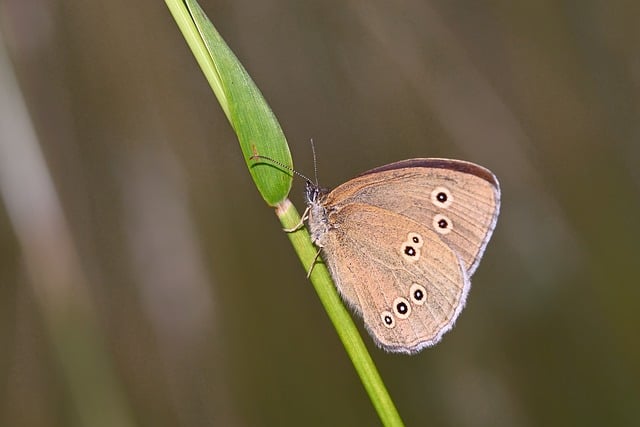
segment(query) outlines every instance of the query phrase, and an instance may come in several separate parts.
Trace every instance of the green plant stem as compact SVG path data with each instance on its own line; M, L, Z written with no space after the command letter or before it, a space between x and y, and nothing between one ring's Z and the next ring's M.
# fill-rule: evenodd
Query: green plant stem
M342 302L328 271L323 263L315 263L310 278L314 288L359 376L381 420L385 426L403 426L402 420L356 327L352 318ZM318 250L312 243L307 228L302 228L294 232L289 232L288 236L304 268L307 272L316 258ZM300 224L300 216L291 202L287 199L276 207L276 214L285 229L291 229Z
M290 176L287 172L268 164L257 164L251 158L252 154L266 155L288 168L292 168L289 150L278 122L250 77L215 29L195 0L185 0L188 6L181 0L165 0L185 38L202 69L237 135L256 185L266 202L275 207L277 216L286 230L300 225L300 217L295 208L286 197L290 187ZM351 360L384 426L403 426L402 421L351 317L343 304L324 264L318 262L313 269L310 279ZM306 271L310 268L317 255L317 250L313 245L306 229L302 229L287 234Z

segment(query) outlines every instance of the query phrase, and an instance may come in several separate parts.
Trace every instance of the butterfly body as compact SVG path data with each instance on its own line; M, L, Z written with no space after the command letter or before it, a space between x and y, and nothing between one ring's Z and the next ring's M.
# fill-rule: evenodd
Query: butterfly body
M486 169L468 162L444 159L412 159L394 163L368 171L329 192L307 182L308 222L313 242L317 245L341 295L350 306L363 317L365 325L378 345L391 352L414 353L438 342L444 333L450 329L464 306L470 286L470 278L477 266L495 226L499 210L500 192L497 178Z

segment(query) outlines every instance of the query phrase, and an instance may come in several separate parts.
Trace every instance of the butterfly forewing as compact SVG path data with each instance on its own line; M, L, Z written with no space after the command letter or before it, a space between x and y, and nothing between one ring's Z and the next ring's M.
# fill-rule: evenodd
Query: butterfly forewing
M330 192L325 202L327 206L338 207L358 203L371 205L405 216L435 232L461 258L469 277L475 270L494 228L499 210L500 192L497 180L491 172L484 168L468 162L444 159L413 159L387 165L367 172L345 183Z

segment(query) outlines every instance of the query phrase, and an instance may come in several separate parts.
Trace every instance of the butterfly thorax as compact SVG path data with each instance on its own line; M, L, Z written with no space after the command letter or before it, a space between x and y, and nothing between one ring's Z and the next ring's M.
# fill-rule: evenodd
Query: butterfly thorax
M307 221L312 240L317 246L322 247L324 246L324 239L330 228L328 218L328 213L324 203L328 191L309 181L307 181L305 189L306 202L308 207L308 221Z

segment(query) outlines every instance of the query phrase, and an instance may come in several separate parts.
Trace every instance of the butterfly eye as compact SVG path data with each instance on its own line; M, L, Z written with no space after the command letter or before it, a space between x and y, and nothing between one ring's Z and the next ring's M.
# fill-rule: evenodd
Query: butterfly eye
M410 297L413 302L418 305L422 305L425 303L426 299L426 289L421 285L416 283L412 284L412 285L410 289Z
M451 220L442 214L438 214L434 216L433 222L433 226L438 233L443 234L447 234L451 232L453 227Z
M392 313L388 311L383 311L381 314L381 318L383 323L386 327L392 329L395 325L395 320Z
M415 244L408 242L404 242L400 250L402 255L407 261L412 262L417 261L420 257L420 249Z
M399 297L394 300L393 305L393 310L397 317L401 319L405 319L409 317L411 313L411 307L408 300L402 297Z
M407 243L411 244L411 243L415 245L416 248L420 248L423 246L424 242L422 236L419 234L414 232L410 232L412 233L409 233L407 239Z
M433 204L439 207L444 208L448 208L453 202L453 197L449 189L445 187L437 187L432 191L431 196L431 200Z

